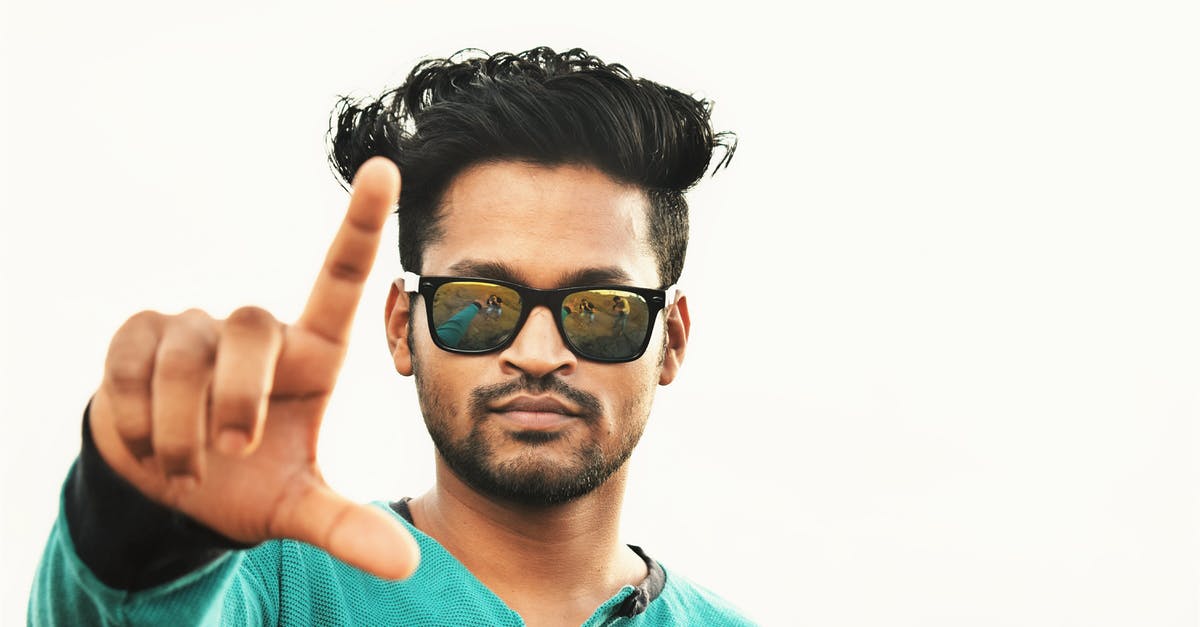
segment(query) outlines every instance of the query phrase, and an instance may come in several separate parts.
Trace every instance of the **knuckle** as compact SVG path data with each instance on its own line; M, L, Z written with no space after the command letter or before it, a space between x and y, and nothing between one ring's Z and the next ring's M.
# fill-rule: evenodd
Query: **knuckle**
M114 390L121 394L125 394L146 391L152 370L151 363L148 359L138 356L123 354L117 351L113 351L108 362L108 378Z
M143 327L152 325L156 325L163 319L164 315L159 312L151 310L143 310L133 315L125 321L125 326L134 327Z
M124 355L133 352L144 352L145 347L153 345L157 340L157 329L161 326L164 316L154 311L142 311L127 319L115 333L110 343L109 355Z
M190 308L178 314L178 318L189 321L199 321L210 320L211 318L208 313L201 309L197 308Z
M274 326L276 323L275 317L263 308L252 306L245 306L237 309L231 313L227 320L227 324L232 326L256 329L265 329Z
M192 308L174 316L169 328L176 333L185 333L199 341L214 337L216 332L216 323L208 313L200 309Z

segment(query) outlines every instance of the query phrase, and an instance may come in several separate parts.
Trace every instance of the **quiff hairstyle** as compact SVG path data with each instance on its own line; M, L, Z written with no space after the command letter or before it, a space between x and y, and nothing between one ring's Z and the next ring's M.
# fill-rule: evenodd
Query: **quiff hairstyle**
M470 49L445 58L419 62L401 86L366 101L342 98L332 113L328 139L330 165L347 187L359 167L369 158L382 155L396 163L405 179L398 205L400 259L404 268L421 273L425 246L440 236L439 209L444 192L455 176L474 164L514 160L549 166L572 164L593 166L617 181L643 190L648 200L650 242L656 256L661 288L676 283L683 268L688 239L688 207L683 194L704 176L718 146L724 151L712 172L729 163L737 143L733 133L715 133L710 122L712 103L645 79L635 77L621 64L609 64L579 48L560 53L543 46L523 52L490 54Z

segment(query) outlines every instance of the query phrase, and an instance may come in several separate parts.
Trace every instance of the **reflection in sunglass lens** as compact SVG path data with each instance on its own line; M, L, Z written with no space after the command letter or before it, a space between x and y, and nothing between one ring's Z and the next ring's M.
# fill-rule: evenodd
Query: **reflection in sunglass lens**
M438 338L445 346L466 351L486 351L497 347L509 340L516 326L522 306L520 295L510 288L486 282L457 281L442 285L435 292L432 301L432 317Z
M645 341L650 323L649 306L642 296L635 293L617 289L591 289L573 293L566 297L561 314L565 334L574 348L583 355L599 359L626 359L639 351Z

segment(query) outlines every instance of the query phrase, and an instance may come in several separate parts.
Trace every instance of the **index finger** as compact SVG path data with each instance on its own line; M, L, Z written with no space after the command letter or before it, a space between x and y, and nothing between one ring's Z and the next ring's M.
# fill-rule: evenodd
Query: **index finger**
M354 315L378 248L383 226L392 207L398 199L400 188L400 175L395 165L384 157L375 157L363 163L354 177L352 194L346 215L329 249L325 261L297 325L339 344L344 343L348 338Z

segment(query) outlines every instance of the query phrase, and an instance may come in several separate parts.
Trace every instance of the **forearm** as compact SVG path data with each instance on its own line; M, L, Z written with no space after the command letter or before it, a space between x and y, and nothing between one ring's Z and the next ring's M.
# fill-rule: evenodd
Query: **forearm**
M244 548L176 512L149 500L107 466L92 440L88 415L85 411L82 449L63 486L61 513L53 529L36 576L29 607L31 624L137 624L142 622L164 624L174 616L186 623L204 622L204 615L219 616L221 598L235 573L241 555L231 549Z

